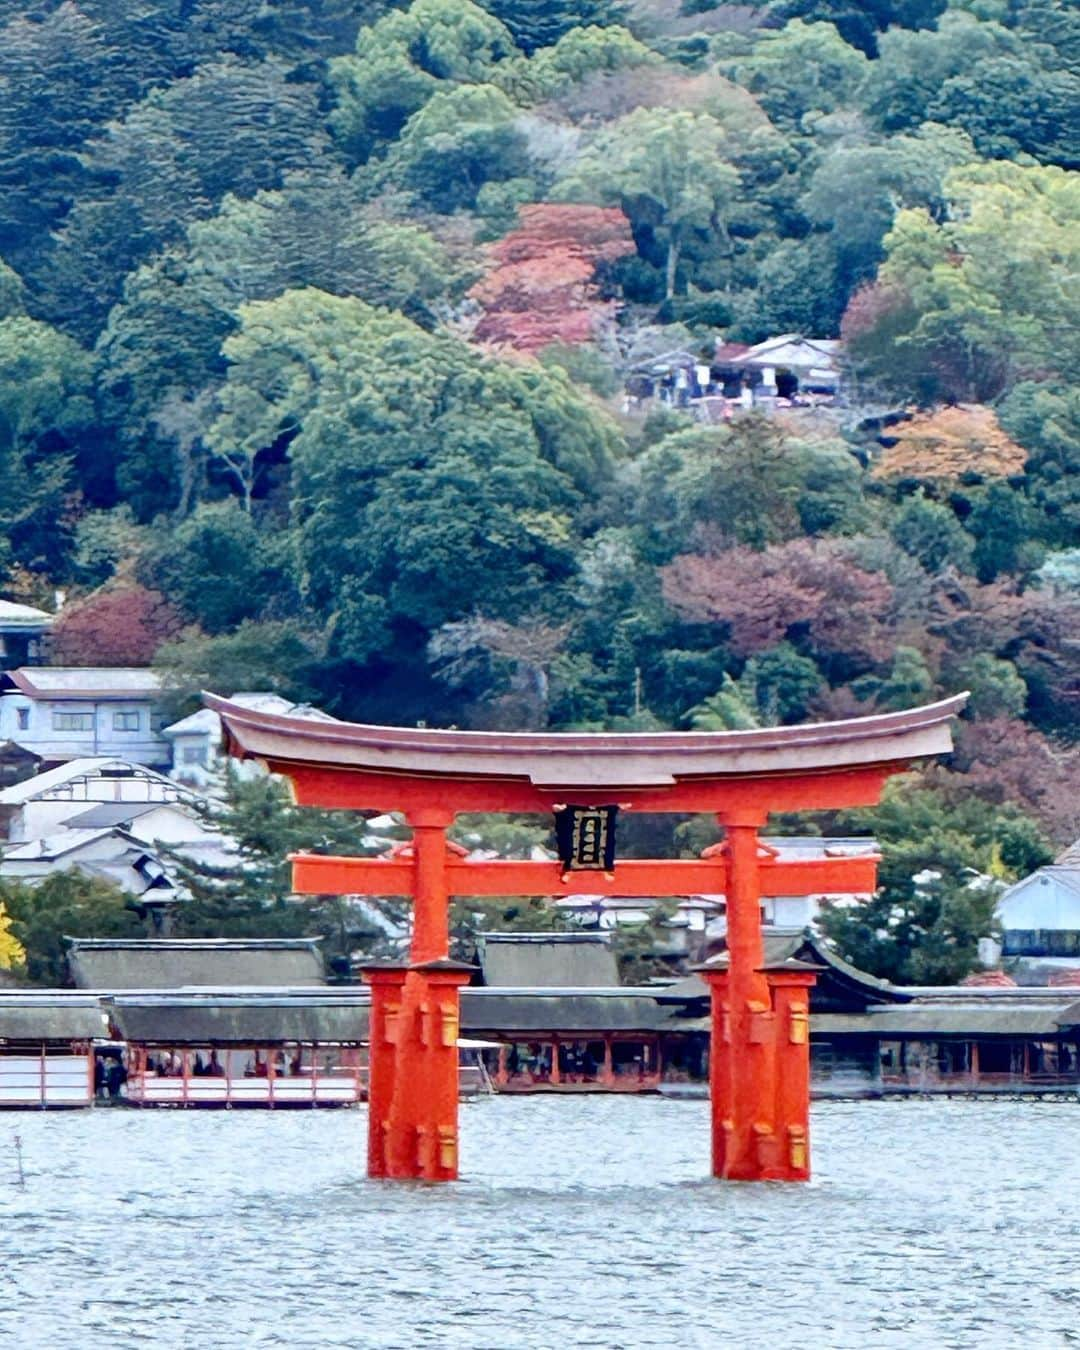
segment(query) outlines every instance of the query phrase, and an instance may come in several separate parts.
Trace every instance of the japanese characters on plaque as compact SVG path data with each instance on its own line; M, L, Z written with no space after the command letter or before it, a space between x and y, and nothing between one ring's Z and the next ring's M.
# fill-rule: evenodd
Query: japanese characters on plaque
M567 804L556 808L554 812L557 847L564 874L573 871L601 871L609 874L613 871L615 862L616 820L619 808L615 805L593 806Z

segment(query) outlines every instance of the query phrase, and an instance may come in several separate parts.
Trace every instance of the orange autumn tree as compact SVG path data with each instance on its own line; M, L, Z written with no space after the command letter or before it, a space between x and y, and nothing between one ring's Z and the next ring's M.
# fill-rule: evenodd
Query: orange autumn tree
M586 205L545 203L521 207L518 226L487 250L492 269L469 292L485 311L475 331L476 340L533 354L552 343L573 345L592 341L600 324L612 313L613 303L601 298L595 277L597 267L633 252L635 247L627 219L620 209Z

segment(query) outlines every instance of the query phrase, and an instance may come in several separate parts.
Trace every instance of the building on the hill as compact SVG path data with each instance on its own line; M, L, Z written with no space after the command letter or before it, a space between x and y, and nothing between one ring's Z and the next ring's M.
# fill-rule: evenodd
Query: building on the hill
M0 840L23 842L42 838L66 827L99 828L104 824L124 823L132 827L141 819L137 832L147 839L160 838L172 841L191 836L189 831L180 821L191 817L191 794L173 780L140 763L121 758L99 756L71 760L0 790ZM111 812L110 818L92 814L100 809Z
M754 403L813 401L831 401L839 391L841 382L840 357L843 345L839 340L806 338L796 332L776 336L726 358L726 365L742 375L751 391Z
M41 771L42 759L37 755L11 740L0 742L0 791L33 777Z
M10 670L37 662L42 658L47 637L53 621L53 616L44 611L27 605L0 599L0 671Z
M162 735L171 746L171 775L178 780L196 786L203 786L211 782L220 773L223 766L221 721L217 713L206 707L162 728ZM232 695L233 701L260 710L327 721L336 721L330 715L305 704L297 704L271 692L242 692Z
M1047 984L1051 976L1061 972L1074 972L1080 980L1080 840L1056 856L1053 863L1043 867L1008 888L998 901L997 916L1002 932L1002 959L1018 984Z
M47 766L87 757L116 756L145 765L167 767L171 758L169 743L161 734L162 721L159 708L162 679L153 671L140 668L80 668L23 666L0 673L0 740L10 740L39 756Z
M70 761L0 791L0 877L37 883L56 873L73 869L114 882L144 907L159 928L167 930L172 907L186 899L173 876L176 870L170 850L192 860L227 866L237 860L232 842L206 823L195 808L191 794L174 781L145 766L127 761L102 757Z

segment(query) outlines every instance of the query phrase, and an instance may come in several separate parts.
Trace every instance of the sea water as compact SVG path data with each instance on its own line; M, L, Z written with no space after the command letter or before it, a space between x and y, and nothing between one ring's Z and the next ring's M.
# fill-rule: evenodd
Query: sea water
M707 1102L611 1097L484 1098L462 1105L462 1182L441 1186L366 1181L364 1109L308 1112L108 1111L0 1114L0 1345L60 1350L106 1347L387 1347L467 1347L488 1350L666 1347L837 1350L1051 1347L1080 1344L1080 1102L925 1100L818 1104L812 1121L814 1180L808 1185L718 1183L708 1178Z

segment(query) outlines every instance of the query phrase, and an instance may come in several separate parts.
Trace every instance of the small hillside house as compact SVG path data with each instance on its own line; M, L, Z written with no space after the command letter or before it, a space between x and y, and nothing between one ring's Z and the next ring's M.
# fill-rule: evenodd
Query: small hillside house
M163 728L161 734L171 746L172 776L181 781L196 786L204 786L220 772L224 758L221 753L222 731L220 719L214 711L205 707ZM305 704L296 704L271 692L242 692L232 694L233 701L252 708L288 715L333 721L332 716Z
M6 600L0 599L0 671L12 669L40 660L44 653L45 640L53 621L52 616L40 609Z
M115 755L146 765L168 767L171 758L169 744L161 734L162 721L157 706L161 688L160 676L150 670L138 668L76 668L23 666L0 674L0 741L10 740L39 756L48 766L87 756Z
M1002 957L1011 969L1015 962L1018 982L1046 984L1050 972L1073 968L1080 974L1080 840L1056 857L1052 864L1040 868L1005 891L998 902L997 915L1003 934Z
M114 882L140 902L157 922L166 923L170 906L186 898L173 879L174 867L167 848L189 858L227 866L236 859L233 844L200 817L189 794L180 785L149 768L127 761L100 757L70 761L0 791L0 876L36 884L57 872L73 869Z

